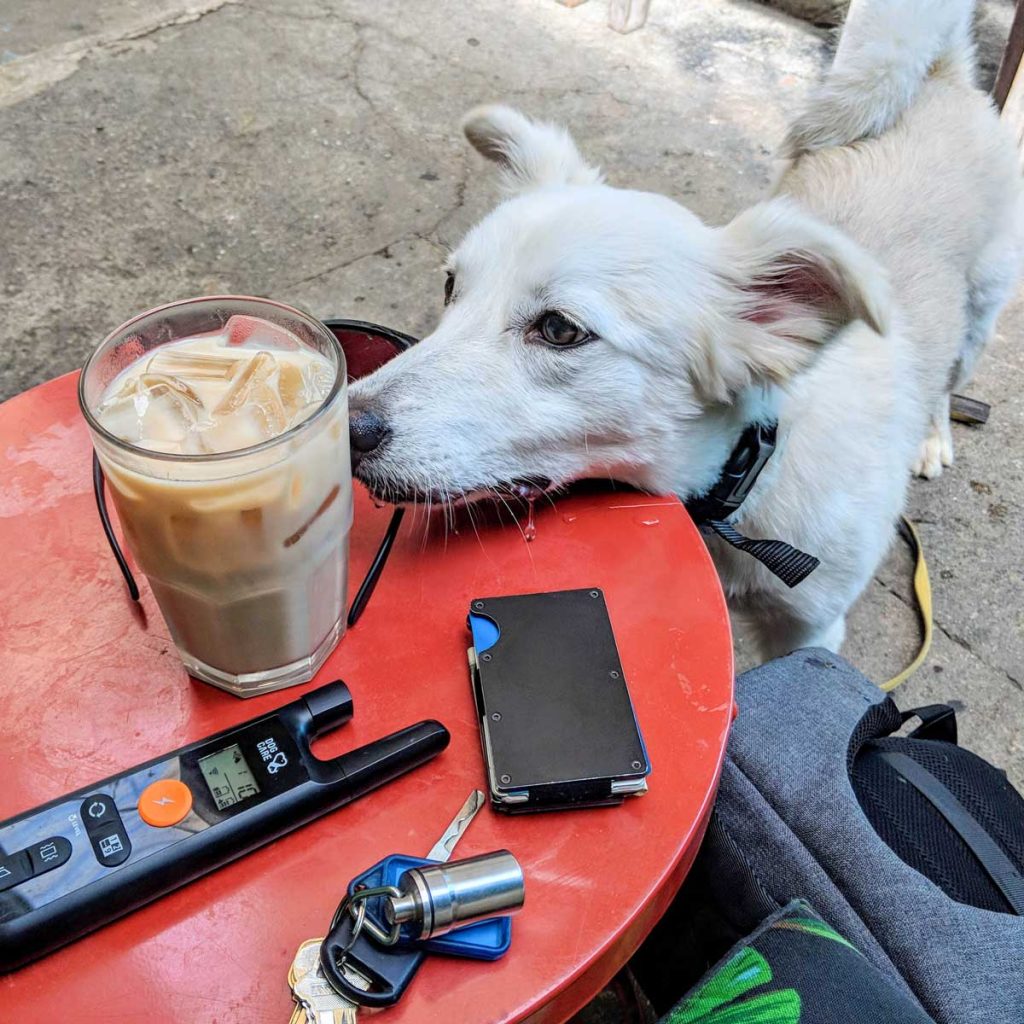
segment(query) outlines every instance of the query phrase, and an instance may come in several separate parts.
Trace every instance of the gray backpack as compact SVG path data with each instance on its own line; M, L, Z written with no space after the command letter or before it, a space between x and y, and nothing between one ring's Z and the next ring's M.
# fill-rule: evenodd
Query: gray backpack
M742 675L737 682L738 717L731 736L714 814L697 865L680 898L636 961L640 983L664 1009L680 994L664 989L666 964L687 964L692 976L673 980L690 984L736 940L751 933L793 900L802 900L937 1024L1024 1024L1024 802L1000 771L956 745L953 712L944 705L920 710L924 724L908 737L893 735L908 717L876 686L836 655L822 650L804 650Z

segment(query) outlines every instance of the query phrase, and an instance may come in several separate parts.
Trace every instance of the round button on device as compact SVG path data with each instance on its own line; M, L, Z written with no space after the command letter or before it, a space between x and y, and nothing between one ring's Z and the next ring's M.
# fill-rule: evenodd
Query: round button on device
M159 827L168 827L177 824L190 812L193 800L191 791L186 784L178 780L167 779L157 781L151 784L141 793L138 803L138 811L143 821L152 826Z

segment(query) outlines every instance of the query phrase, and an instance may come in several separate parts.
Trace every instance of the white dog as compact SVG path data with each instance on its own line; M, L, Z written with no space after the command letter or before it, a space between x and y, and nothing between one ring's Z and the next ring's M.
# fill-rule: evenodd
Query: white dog
M501 167L509 197L468 234L448 261L445 312L434 334L351 390L355 472L377 495L390 500L473 498L503 485L545 487L606 475L646 490L695 497L712 487L746 424L777 419L779 447L732 521L750 538L780 538L822 559L817 571L789 590L759 562L712 537L710 544L730 603L751 621L764 658L810 644L839 649L849 608L868 582L892 538L911 470L931 478L952 461L948 393L964 384L1017 280L1022 244L1021 188L1016 149L987 98L974 87L970 0L855 0L832 69L788 134L783 153L787 163L773 198L743 212L724 228L710 227L668 197L608 187L563 130L497 105L472 111L463 126L471 145Z

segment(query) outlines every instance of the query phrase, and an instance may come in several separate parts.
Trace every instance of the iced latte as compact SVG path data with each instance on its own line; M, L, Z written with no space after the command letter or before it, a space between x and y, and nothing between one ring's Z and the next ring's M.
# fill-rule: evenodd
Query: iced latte
M174 304L138 317L106 340L85 369L79 391L129 548L148 579L184 663L193 675L240 694L253 694L309 680L334 646L343 628L346 592L347 538L352 516L344 358L334 337L318 322L284 306L258 299L203 299Z

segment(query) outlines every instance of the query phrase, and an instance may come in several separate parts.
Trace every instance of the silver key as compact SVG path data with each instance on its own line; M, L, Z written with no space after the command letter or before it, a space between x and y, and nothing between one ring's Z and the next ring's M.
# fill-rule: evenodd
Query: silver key
M323 974L320 964L320 949L322 940L314 939L301 944L294 960L289 979L294 997L304 1012L304 1017L297 1018L293 1015L294 1024L354 1024L356 1005L342 997L336 995ZM346 967L345 973L350 983L359 988L368 989L370 984L354 971ZM338 1000L332 1003L331 998Z
M335 992L322 974L317 970L308 973L298 979L293 990L295 996L302 1004L305 1009L308 1024L355 1024L357 1005Z
M444 862L450 858L455 846L464 833L475 816L484 804L484 793L479 790L474 790L440 838L427 855L427 859Z

